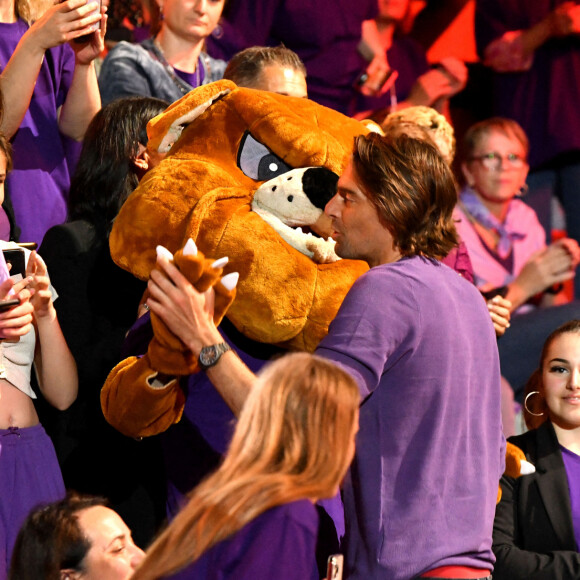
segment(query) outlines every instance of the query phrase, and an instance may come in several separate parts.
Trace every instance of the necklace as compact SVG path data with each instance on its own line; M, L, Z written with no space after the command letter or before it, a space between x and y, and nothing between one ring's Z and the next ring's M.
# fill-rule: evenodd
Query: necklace
M161 46L157 40L158 39L153 37L151 47L153 56L164 66L172 81L180 91L184 95L194 88L200 86L205 78L209 78L211 73L211 67L208 55L202 52L199 56L197 61L193 79L193 85L191 85L177 75L173 66L167 60L164 52ZM202 79L202 72L206 73Z

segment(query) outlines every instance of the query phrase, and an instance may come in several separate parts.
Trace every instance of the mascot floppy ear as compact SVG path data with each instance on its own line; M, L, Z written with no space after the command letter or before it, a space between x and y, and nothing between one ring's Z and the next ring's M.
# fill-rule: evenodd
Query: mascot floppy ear
M167 153L179 138L184 127L200 116L217 101L231 92L236 86L232 81L222 80L201 87L171 105L160 115L151 120L147 128L149 140L148 147L161 153Z
M506 443L506 467L504 475L513 478L517 478L523 475L527 475L535 472L535 467L525 459L525 455L522 450L509 442ZM499 503L501 499L502 493L501 484L498 490L497 503Z

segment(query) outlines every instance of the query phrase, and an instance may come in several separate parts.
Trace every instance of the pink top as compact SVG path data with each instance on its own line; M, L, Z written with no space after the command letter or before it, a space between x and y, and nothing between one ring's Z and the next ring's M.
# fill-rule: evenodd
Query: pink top
M527 233L523 239L513 241L513 271L509 271L485 245L469 220L465 215L459 205L455 208L454 214L457 230L467 247L473 268L475 283L478 288L483 291L506 285L512 281L521 271L533 253L545 247L545 232L538 220L536 214L532 209L519 199L512 199L509 210L514 223L518 223L518 231Z

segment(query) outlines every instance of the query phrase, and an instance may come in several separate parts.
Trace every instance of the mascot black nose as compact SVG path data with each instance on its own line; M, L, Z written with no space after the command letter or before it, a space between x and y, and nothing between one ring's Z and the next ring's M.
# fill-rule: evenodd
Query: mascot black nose
M325 168L321 167L319 168L310 168L305 171L302 178L303 191L314 206L323 210L332 197L336 194L337 184L339 177L335 173Z

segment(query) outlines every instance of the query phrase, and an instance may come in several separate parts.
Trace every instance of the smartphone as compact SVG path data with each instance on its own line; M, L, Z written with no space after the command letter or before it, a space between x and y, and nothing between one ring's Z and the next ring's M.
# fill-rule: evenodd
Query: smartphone
M0 301L0 312L3 312L15 306L20 304L20 300L15 298L14 298L12 299L11 299Z
M328 557L327 564L327 573L326 580L342 580L343 576L343 572L344 558L342 554L335 554Z
M9 271L9 276L12 277L19 274L24 278L26 272L25 259L25 255L23 250L19 248L13 249L6 249L2 251L5 260L7 264L11 264L11 267Z
M38 244L35 242L18 242L17 245L21 248L27 249L31 251L35 250L38 248Z
M89 42L91 38L93 33L89 33L91 34L84 35L74 39L74 42L80 44ZM102 0L98 0L98 7L93 11L84 16L86 17L96 14L101 14ZM100 30L101 26L100 20L95 24L97 24L97 30ZM91 2L93 0L87 0L87 3Z
M0 284L4 282L6 280L10 278L10 275L6 261L4 257L3 252L0 258ZM8 296L13 295L15 290L11 289L8 294Z

